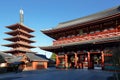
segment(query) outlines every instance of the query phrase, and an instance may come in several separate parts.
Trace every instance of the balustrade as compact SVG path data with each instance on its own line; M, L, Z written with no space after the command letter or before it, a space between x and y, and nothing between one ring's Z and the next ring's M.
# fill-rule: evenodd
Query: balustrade
M28 32L22 29L17 29L17 30L28 34Z
M21 47L17 47L19 48L10 49L13 50L21 50L28 51L32 51L30 49Z
M21 41L17 41L17 43L28 45L29 45L29 43Z
M16 29L19 31L24 33L24 35L27 35L29 37L33 36L27 32L26 31L21 29Z
M29 38L22 35L17 35L20 37L24 38L25 39L29 39Z
M114 29L108 29L110 30L105 30L101 32L96 32L88 34L87 34L80 36L75 36L70 38L66 38L54 41L54 44L53 45L65 44L66 43L76 42L88 40L97 39L103 38L107 38L115 36L120 36L120 32L118 30Z

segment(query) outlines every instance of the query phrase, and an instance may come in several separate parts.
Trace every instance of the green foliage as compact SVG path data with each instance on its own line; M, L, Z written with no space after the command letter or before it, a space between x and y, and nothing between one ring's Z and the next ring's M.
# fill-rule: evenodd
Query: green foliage
M53 52L50 58L51 59L55 61L56 57L56 54L54 53Z
M1 55L0 57L0 63L4 63L5 61L3 57Z

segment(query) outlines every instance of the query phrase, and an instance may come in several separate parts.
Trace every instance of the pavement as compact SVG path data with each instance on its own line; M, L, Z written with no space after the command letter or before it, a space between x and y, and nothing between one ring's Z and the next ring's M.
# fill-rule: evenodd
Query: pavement
M18 73L12 72L10 73L0 74L0 80L108 80L108 77L112 76L114 74L111 72L99 70L95 70L79 69L71 69L67 70L53 69L45 69L47 70L43 70L29 71L25 71Z

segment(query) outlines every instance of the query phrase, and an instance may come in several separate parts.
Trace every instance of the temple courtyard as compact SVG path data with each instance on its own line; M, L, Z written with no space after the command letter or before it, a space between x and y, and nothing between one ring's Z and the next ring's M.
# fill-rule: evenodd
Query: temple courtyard
M53 69L46 69L48 70L43 70L29 71L25 71L17 73L13 72L12 73L8 73L0 74L0 80L109 80L109 79L113 74L113 72L104 71L100 70L95 70L79 69L71 69L67 70Z

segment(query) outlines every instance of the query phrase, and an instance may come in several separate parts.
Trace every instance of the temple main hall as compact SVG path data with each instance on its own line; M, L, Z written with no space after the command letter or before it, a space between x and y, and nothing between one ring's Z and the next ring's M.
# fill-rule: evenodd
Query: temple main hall
M90 15L80 18L72 20L65 22L60 23L54 28L45 30L41 30L44 34L54 39L53 44L54 45L39 47L44 50L52 52L56 54L56 67L59 68L69 68L92 69L112 70L115 68L113 64L113 60L112 55L113 55L112 50L113 48L118 47L120 46L120 6L119 6L109 9Z

